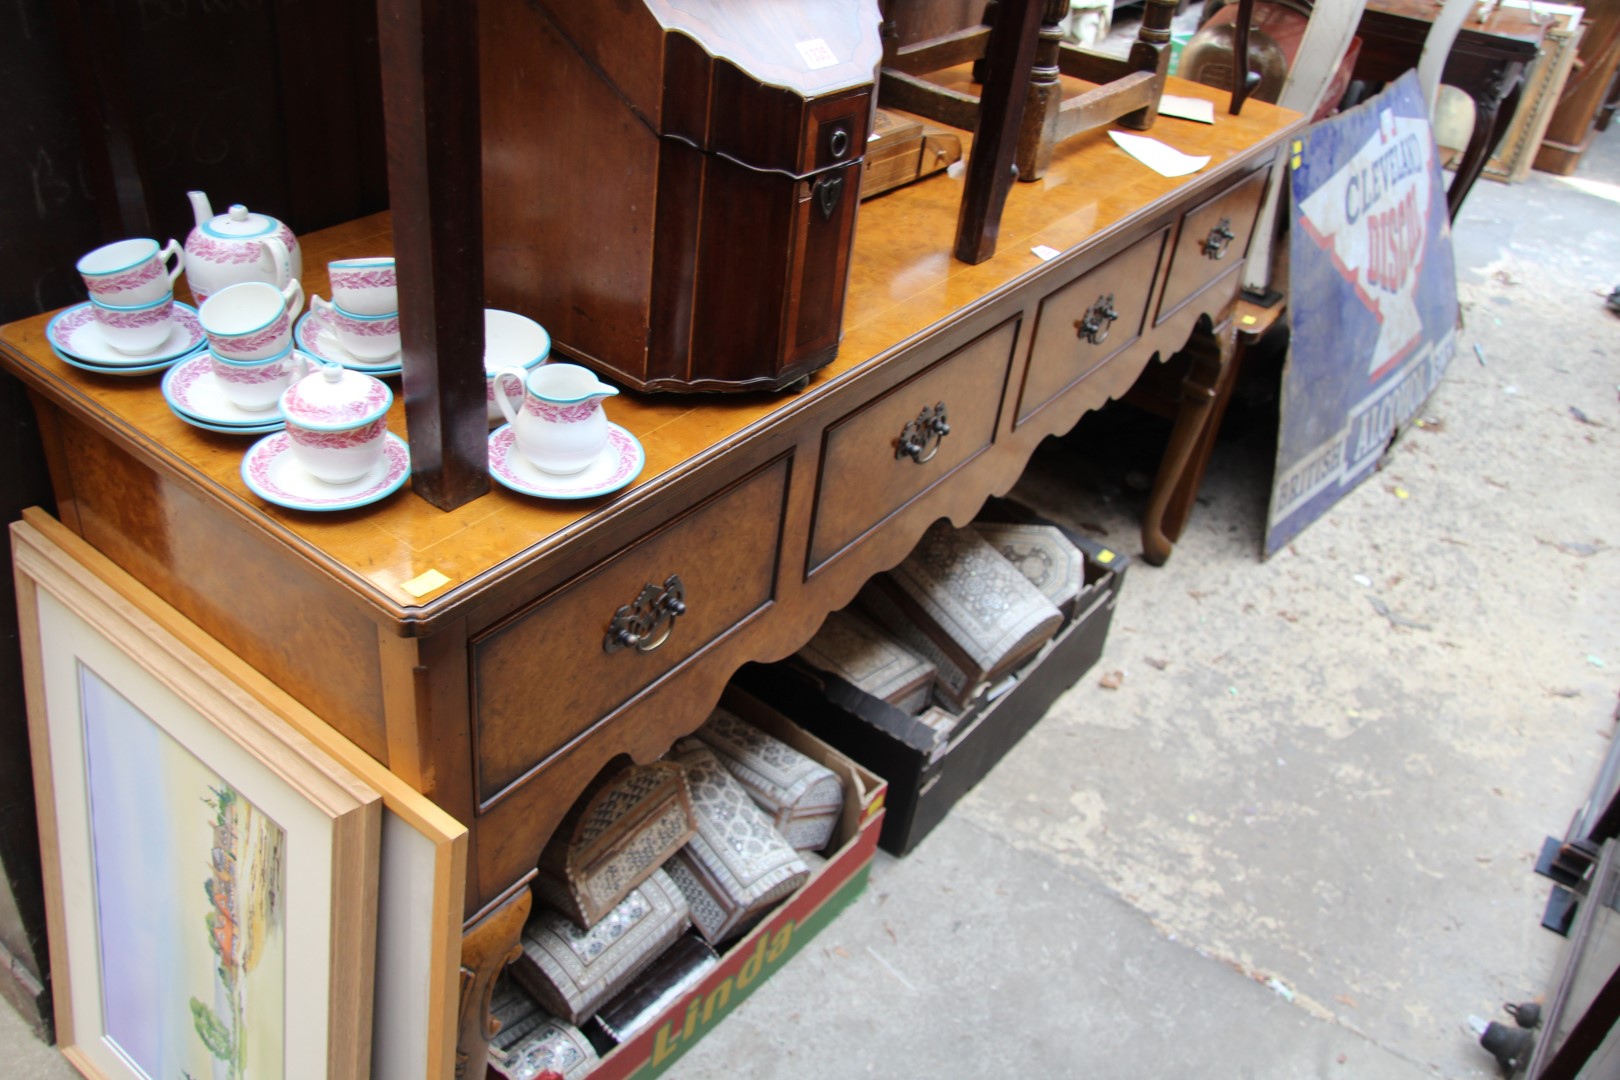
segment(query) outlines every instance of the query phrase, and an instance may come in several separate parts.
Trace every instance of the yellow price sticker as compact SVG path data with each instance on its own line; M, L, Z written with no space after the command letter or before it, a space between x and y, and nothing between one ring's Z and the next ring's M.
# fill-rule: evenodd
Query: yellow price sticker
M1106 565L1112 562L1115 557L1115 553L1107 549L1103 549L1096 555L1096 561L1101 564Z
M412 596L419 599L449 583L451 579L436 569L431 569L401 584L401 588Z

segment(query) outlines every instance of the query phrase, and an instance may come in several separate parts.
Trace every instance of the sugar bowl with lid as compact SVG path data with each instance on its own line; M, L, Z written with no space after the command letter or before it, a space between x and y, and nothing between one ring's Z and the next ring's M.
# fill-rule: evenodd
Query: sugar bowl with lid
M382 459L387 437L386 414L394 399L391 389L375 377L327 362L286 389L279 401L293 458L311 477L329 484L345 484L367 475Z

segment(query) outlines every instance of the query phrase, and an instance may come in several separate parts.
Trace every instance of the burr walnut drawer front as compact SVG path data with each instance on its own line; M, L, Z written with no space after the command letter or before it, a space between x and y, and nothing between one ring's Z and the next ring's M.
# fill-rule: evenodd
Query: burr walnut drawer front
M1169 229L1167 225L1042 299L1038 309L1030 358L1020 393L1017 414L1019 424L1141 337L1160 260Z
M1265 188L1268 171L1263 169L1249 174L1222 192L1186 212L1177 236L1157 321L1162 323L1205 288L1240 264L1246 253L1257 213Z
M994 439L1001 403L1019 331L1019 319L1007 320L828 426L824 432L807 569L810 575L989 447Z
M772 603L789 464L783 457L752 472L596 566L478 634L470 643L477 791L481 810L514 788L565 746L662 680L701 656L713 642L745 624Z

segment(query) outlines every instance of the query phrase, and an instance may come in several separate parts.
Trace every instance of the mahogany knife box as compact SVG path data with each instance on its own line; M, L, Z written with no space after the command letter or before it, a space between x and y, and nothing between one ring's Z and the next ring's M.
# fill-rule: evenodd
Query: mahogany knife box
M483 0L479 6L486 303L526 314L546 326L559 352L635 389L681 391L775 390L791 385L836 356L880 44L877 0L613 0Z

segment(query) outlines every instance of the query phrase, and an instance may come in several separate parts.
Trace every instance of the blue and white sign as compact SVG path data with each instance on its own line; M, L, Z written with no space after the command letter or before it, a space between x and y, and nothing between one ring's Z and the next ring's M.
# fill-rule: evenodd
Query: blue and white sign
M1265 542L1267 555L1279 549L1371 473L1400 428L1417 413L1442 378L1455 349L1458 304L1444 183L1426 109L1415 73L1408 72L1373 100L1315 125L1293 145L1290 162L1293 202L1290 283L1291 348L1283 380L1278 456Z

